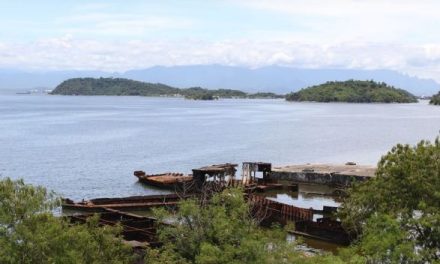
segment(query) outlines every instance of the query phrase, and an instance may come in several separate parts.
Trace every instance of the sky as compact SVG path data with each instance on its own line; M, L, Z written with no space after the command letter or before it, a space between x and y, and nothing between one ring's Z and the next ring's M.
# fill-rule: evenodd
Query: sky
M0 68L38 71L59 70L97 70L122 72L133 69L141 69L159 65L164 66L206 64L217 64L255 68L272 65L300 68L389 69L424 78L431 78L440 82L440 1L434 0L261 0L187 1L183 0L169 1L138 1L134 0L118 1L77 0L49 1L6 1L0 0Z

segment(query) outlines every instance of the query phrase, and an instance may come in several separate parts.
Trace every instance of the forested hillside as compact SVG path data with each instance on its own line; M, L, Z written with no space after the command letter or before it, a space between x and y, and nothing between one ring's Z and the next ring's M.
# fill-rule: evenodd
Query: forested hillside
M73 78L63 82L55 88L51 94L58 95L90 95L135 96L181 96L188 99L201 100L213 100L219 98L282 98L282 96L271 93L264 93L248 94L239 90L223 89L210 90L198 87L194 87L185 89L181 89L158 83L149 83L143 82L120 78Z
M363 103L408 103L417 102L417 98L405 90L399 89L382 82L350 80L342 82L327 82L323 84L306 88L299 91L291 93L286 96L286 100L291 101L303 101L326 102L340 102Z

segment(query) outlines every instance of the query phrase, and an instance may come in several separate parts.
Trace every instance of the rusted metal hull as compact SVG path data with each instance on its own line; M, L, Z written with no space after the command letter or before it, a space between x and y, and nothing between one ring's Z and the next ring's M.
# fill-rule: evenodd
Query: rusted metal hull
M250 204L253 213L256 218L261 218L263 225L267 224L268 225L272 224L273 222L277 222L284 225L290 222L305 221L309 221L313 220L313 209L307 209L285 204L270 200L265 197L256 195L248 195L248 201Z
M174 179L170 181L164 181L158 177L147 177L143 178L139 178L139 182L148 185L160 188L174 190L181 190L184 186L185 183L192 181L192 177L184 177L186 178L181 177L181 179L177 178Z
M105 208L120 210L145 210L154 207L167 206L171 207L175 206L183 199L187 198L187 196L181 196L174 194L169 194L167 195L161 195L139 196L134 196L119 198L101 198L93 199L88 201L76 202L76 203L68 199L64 199L62 205L63 209L73 210L89 212L105 212Z
M303 221L299 221L295 223L295 230L290 233L303 236L325 241L342 245L349 245L352 240L352 236L342 227L341 222L327 218L322 218L315 222L309 220Z
M192 182L193 178L192 175L185 175L181 173L168 173L148 175L142 171L135 171L134 174L138 179L142 183L147 185L156 187L161 188L175 190L182 190L182 189L186 183Z
M290 232L293 234L343 245L349 245L352 240L351 235L345 231L340 222L329 218L321 218L314 222L313 217L315 210L311 209L301 208L277 202L272 200L266 199L266 197L250 194L247 199L250 204L252 211L254 217L260 220L262 225L269 226L275 222L284 225L290 222L295 223L295 230ZM337 208L331 207L326 208L318 213L324 212L329 213L334 212Z
M259 192L263 192L273 190L279 190L284 188L283 184L271 183L272 184L267 184L257 185L255 188L255 190Z
M159 203L150 203L132 204L110 205L85 205L71 204L73 205L68 204L64 204L63 203L62 208L68 210L72 210L88 212L104 212L103 208L109 208L119 210L127 210L134 211L138 210L141 211L156 207L160 207L165 206L173 207L177 205L179 203L177 202L161 202Z
M156 247L161 245L157 237L157 222L155 218L141 216L110 209L106 208L100 213L98 222L101 227L106 225L113 226L120 223L122 230L121 234L125 242L135 248L140 248L144 249L148 246ZM78 214L65 217L73 224L83 224L95 214Z

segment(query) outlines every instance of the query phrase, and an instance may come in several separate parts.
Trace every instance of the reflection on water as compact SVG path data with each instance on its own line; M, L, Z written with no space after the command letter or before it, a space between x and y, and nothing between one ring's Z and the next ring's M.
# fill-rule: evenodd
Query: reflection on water
M336 189L325 185L307 184L299 184L298 192L291 192L280 190L267 192L265 194L267 198L275 201L303 208L311 208L315 210L322 210L324 205L325 206L339 207L341 203L341 198L332 194ZM297 238L293 235L289 235L289 239L295 240L298 239L302 242L298 249L302 251L314 254L320 251L328 251L336 254L341 245L339 245L315 239L307 238ZM320 214L314 214L314 221L324 216Z
M333 192L337 189L327 186L323 185L301 184L300 183L298 192L275 191L267 192L266 195L269 199L280 202L286 204L293 205L297 207L306 208L312 208L315 210L322 210L324 206L328 206L337 207L340 205L341 201L339 197L333 195Z
M301 237L295 237L294 235L290 234L288 236L288 240L297 241L299 242L299 246L296 248L304 252L308 252L314 254L321 253L324 251L330 252L334 254L337 254L339 249L345 247L340 245L331 243L325 241L307 238Z

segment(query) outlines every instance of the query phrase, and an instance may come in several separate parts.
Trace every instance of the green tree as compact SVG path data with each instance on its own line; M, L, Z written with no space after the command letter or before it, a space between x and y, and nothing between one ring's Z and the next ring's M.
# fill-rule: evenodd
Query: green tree
M435 95L433 95L430 101L430 104L436 105L440 105L440 92L439 92Z
M404 90L395 88L384 83L379 83L372 81L349 80L342 82L328 82L318 85L309 87L286 95L286 101L304 101L327 102L341 102L364 103L371 103L375 102L386 103L412 103L417 102L417 98L415 96Z
M339 214L343 222L349 230L359 235L359 240L350 250L354 252L359 252L369 263L428 263L439 262L440 258L440 142L438 137L434 143L422 141L413 147L406 145L397 145L379 161L376 177L370 180L355 186L349 192L349 197L344 201Z
M64 81L55 88L51 93L55 95L85 95L89 96L96 95L133 96L183 96L188 99L201 100L213 100L217 98L256 98L262 94L249 95L243 91L227 89L219 89L211 90L199 87L196 87L181 89L158 83L149 83L120 78L73 78ZM262 95L267 98L275 98L277 95L269 93L263 94Z
M42 187L36 187L24 184L22 180L15 181L8 179L0 180L0 263L18 263L22 264L29 263L124 263L130 263L133 254L131 248L123 244L119 234L121 230L117 227L98 227L98 218L94 217L85 225L71 225L61 218L53 216L52 212L59 204L59 199Z
M280 228L265 230L259 228L255 219L251 216L248 204L244 199L242 189L228 189L215 195L210 200L187 200L180 205L178 211L172 215L162 210L155 212L160 220L173 219L173 225L165 226L160 229L160 238L164 245L160 250L150 250L146 258L147 263L192 263L209 264L232 263L314 263L321 261L321 263L337 263L338 259L330 255L314 257L306 257L295 249L296 244L286 240L286 233Z

